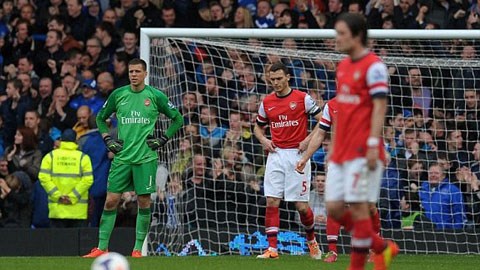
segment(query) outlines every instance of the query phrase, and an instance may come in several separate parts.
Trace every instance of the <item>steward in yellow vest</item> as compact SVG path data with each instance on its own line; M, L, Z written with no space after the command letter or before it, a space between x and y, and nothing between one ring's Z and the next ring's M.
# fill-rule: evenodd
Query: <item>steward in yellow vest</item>
M63 228L72 227L80 227L86 225L88 206L88 191L93 182L92 166L89 156L76 149L79 147L75 142L76 140L76 132L70 129L66 129L62 134L61 140L59 148L52 151L43 158L40 169L39 178L41 184L48 194L49 217L51 222L52 227L59 227Z

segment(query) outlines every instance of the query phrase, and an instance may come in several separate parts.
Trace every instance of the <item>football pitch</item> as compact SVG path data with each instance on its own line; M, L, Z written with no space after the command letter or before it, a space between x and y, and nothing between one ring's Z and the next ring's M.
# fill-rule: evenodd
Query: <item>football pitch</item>
M295 256L283 255L277 260L258 260L253 257L237 256L193 257L149 257L137 259L128 258L132 270L226 270L297 270L346 270L348 262L348 255L340 256L338 262L333 264L329 264L319 261L315 261L306 256ZM400 255L394 262L391 268L393 270L467 270L480 269L480 255ZM78 257L0 257L0 270L34 270L89 270L93 259L86 259ZM372 269L373 265L370 263L366 269Z

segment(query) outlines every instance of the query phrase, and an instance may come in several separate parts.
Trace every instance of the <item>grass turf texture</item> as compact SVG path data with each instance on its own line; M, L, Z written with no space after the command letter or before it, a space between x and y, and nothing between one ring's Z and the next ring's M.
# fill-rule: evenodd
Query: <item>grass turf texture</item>
M200 257L195 256L183 257L151 257L136 259L127 256L131 266L131 270L229 270L254 270L258 269L265 270L273 269L277 270L335 270L339 269L346 270L348 263L348 256L340 256L339 261L333 264L329 264L319 261L315 261L306 256L295 256L283 255L277 260L259 260L254 257L234 256ZM476 255L400 255L394 262L391 268L393 270L467 270L480 269L480 256ZM86 259L78 257L0 257L0 270L31 270L89 270L93 259ZM373 265L369 263L366 269L372 269Z

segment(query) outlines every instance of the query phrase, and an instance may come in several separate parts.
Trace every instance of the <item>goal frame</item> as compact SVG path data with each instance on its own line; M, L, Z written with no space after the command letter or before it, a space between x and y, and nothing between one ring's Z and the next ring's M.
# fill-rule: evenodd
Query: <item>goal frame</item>
M140 58L146 62L147 66L147 72L149 72L150 62L150 43L152 38L221 38L295 38L316 39L329 39L335 37L335 30L331 29L237 29L218 28L218 29L204 28L140 28ZM370 29L368 33L369 38L378 39L413 39L424 40L435 39L437 40L442 39L446 40L451 39L462 39L471 40L480 39L480 30L398 30ZM149 84L149 75L145 79L145 83Z

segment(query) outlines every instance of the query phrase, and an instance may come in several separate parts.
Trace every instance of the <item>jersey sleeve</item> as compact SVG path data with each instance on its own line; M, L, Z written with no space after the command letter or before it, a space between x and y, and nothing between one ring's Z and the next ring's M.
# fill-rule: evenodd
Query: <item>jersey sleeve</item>
M258 113L256 121L259 126L266 126L268 123L268 119L264 108L264 104L263 101L262 101L259 107Z
M326 104L325 104L320 122L320 128L326 131L330 131L332 123L332 120L330 115L330 111L328 103Z
M321 112L321 109L316 103L310 95L306 94L304 100L305 106L305 110L306 114L308 114L314 116Z
M100 133L102 134L105 133L109 133L109 130L106 121L116 110L116 98L118 91L113 91L103 105L96 118L96 122Z
M366 76L367 84L369 91L370 97L384 97L388 94L389 90L388 88L389 78L388 70L386 66L383 62L375 62L368 68Z
M168 98L164 93L159 90L156 90L156 100L158 111L166 116L173 121L165 133L165 137L171 138L183 125L183 118L178 110Z

